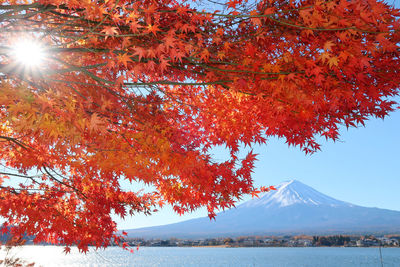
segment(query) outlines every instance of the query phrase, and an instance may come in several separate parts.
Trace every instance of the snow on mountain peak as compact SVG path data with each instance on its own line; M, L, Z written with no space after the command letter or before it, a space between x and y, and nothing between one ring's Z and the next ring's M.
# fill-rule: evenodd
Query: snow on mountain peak
M276 207L276 208L289 206L297 204L309 205L314 206L321 206L326 205L335 207L338 206L354 206L349 203L337 200L321 193L310 187L296 180L289 180L291 181L286 181L276 186L277 191L272 191L268 192L258 199L254 199L244 203L239 207L254 207L258 206L271 207Z

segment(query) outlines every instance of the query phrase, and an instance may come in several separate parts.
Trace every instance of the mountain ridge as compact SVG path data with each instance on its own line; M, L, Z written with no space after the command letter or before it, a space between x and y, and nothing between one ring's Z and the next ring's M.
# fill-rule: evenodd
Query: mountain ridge
M319 192L311 187L296 180L288 180L276 186L277 190L266 193L259 198L250 200L239 205L235 208L218 213L215 221L210 221L208 217L194 219L172 224L135 229L125 230L130 237L160 238L165 237L180 237L184 238L249 235L305 233L309 234L332 233L366 233L385 232L389 233L400 232L400 211L363 207L336 199Z

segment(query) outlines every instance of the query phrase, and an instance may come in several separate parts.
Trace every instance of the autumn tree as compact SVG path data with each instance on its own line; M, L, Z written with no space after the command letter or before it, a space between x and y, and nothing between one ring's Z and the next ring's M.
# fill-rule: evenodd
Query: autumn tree
M82 1L72 0L8 1L0 0L0 145L2 170L0 174L0 216L6 219L3 230L11 230L14 235L35 235L35 240L74 245L85 251L90 244L99 247L108 246L115 238L116 225L110 214L122 217L139 213L148 214L164 203L171 204L179 214L207 206L210 217L214 217L216 210L232 207L242 195L259 192L253 185L251 175L256 156L250 152L244 159L238 156L241 147L266 143L268 137L277 136L309 153L319 150L316 138L338 139L338 126L357 126L372 116L383 118L397 106L390 98L399 94L400 75L399 44L399 10L383 2L374 0L289 0L267 0L254 3L232 0L215 4L222 10L209 12L201 7L202 3L171 0L151 0L137 1L115 0ZM128 191L120 186L123 180L152 186L152 193ZM223 162L214 161L210 151L216 146L226 146L231 157ZM33 57L41 61L38 65L26 60Z

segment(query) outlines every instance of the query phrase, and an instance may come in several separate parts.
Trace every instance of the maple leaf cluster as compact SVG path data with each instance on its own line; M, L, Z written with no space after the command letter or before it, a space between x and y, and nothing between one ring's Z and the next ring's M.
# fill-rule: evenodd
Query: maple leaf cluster
M111 213L123 217L139 213L149 214L165 203L170 204L179 215L206 206L212 219L217 210L233 207L235 202L245 194L255 194L275 189L271 187L255 188L251 176L256 156L250 152L244 159L238 156L241 147L266 143L268 137L277 136L309 153L319 150L316 138L337 139L339 126L357 126L372 116L383 118L397 106L390 98L400 93L399 10L383 2L374 0L303 0L299 1L265 0L250 6L241 0L227 1L223 12L204 12L183 1L168 0L146 1L111 0L105 1L48 0L30 1L16 0L8 1L0 0L0 152L3 169L0 173L0 216L7 220L2 229L12 231L14 235L33 235L36 243L44 241L69 246L76 245L85 252L89 245L104 247L120 240ZM10 51L20 38L40 40L46 53L45 63L33 68L17 62ZM212 159L212 148L225 145L231 157L222 163ZM152 186L153 192L128 191L121 186L122 181Z

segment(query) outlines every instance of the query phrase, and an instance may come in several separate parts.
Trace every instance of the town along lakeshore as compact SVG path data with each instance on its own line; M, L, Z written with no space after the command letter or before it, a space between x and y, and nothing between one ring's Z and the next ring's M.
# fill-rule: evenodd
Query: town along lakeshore
M385 247L400 247L400 235L384 235L380 236L376 235L335 235L317 236L303 235L291 236L250 236L228 237L193 239L180 239L176 238L162 239L126 238L125 241L131 246L167 247L376 247L380 246Z

